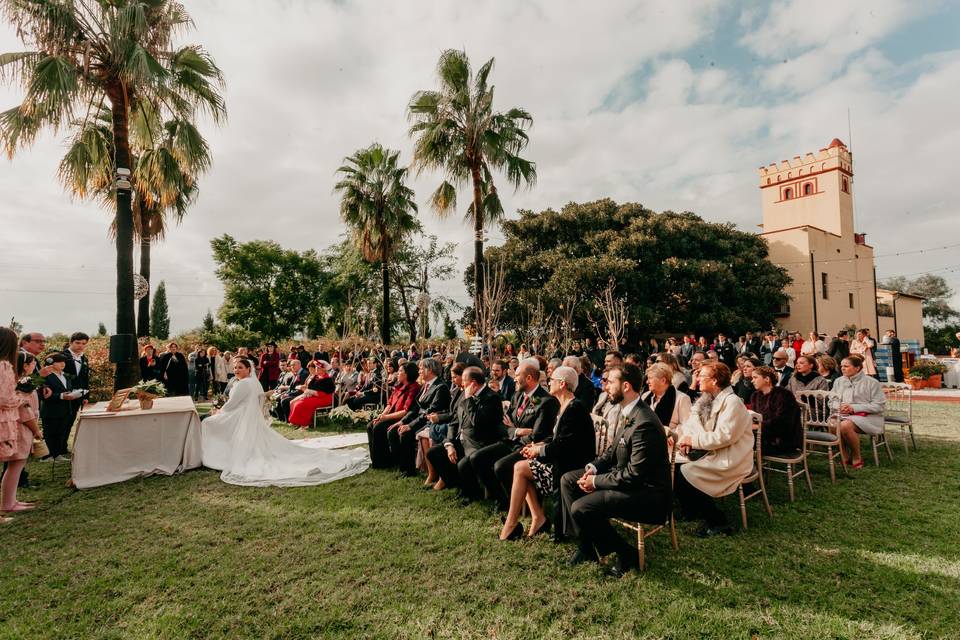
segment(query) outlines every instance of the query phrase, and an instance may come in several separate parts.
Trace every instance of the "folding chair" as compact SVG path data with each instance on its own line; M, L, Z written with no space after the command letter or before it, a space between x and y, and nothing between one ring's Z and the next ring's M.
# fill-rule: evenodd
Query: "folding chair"
M645 540L669 526L671 537L671 543L674 551L678 551L679 547L675 524L675 518L671 507L669 517L661 524L644 523L617 518L611 519L612 522L636 533L639 568L641 572L645 570ZM675 469L675 447L670 451L670 470L671 486L673 485ZM601 417L593 416L595 426L598 419L605 425L606 421Z
M808 454L823 455L827 456L832 484L836 482L835 458L839 458L845 473L847 473L846 464L843 453L843 444L838 431L839 423L830 406L830 401L833 396L832 392L823 390L803 391L797 393L797 398L801 405L808 407L804 420L806 449Z
M805 425L809 407L805 404L800 404L801 416L802 446L795 455L776 455L764 454L762 458L764 462L763 470L779 473L785 473L787 476L789 497L792 503L795 497L794 479L801 475L805 476L809 491L813 493L812 483L807 462L807 439ZM773 464L780 464L785 465L786 469L776 468ZM794 471L794 467L799 465L798 470Z
M884 426L899 426L905 452L910 452L907 440L907 430L909 430L909 436L914 452L917 448L913 427L912 410L912 388L905 384L898 383L886 385L883 389L886 399L884 414Z
M743 528L747 530L747 520L746 501L761 495L768 516L772 518L773 514L767 495L762 469L762 415L750 410L751 419L754 426L754 465L750 474L742 480L738 488L738 496ZM745 496L744 485L757 482L757 488Z

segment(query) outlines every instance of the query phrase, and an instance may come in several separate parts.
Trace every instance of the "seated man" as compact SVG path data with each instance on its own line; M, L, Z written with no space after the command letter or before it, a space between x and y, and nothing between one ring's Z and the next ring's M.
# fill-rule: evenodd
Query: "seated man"
M430 448L426 455L446 487L459 487L461 495L468 500L482 499L482 490L477 478L474 462L476 451L506 438L506 429L503 423L502 405L499 396L488 388L483 371L478 367L467 367L462 374L463 396L457 407L458 419L449 423L447 436L442 445L437 445Z
M506 375L507 371L508 363L502 360L497 360L491 366L490 373L491 381L497 381L496 390L499 394L502 400L507 401L511 400L515 392L515 381L511 377Z
M619 442L610 447L584 471L574 470L563 475L560 482L566 529L578 535L579 548L570 561L571 565L594 560L611 552L617 552L617 561L612 570L613 575L621 576L636 565L636 553L611 525L610 518L620 518L654 524L662 524L670 513L672 496L666 438L664 429L656 415L639 397L643 382L641 370L633 364L625 364L608 372L608 395L621 404L621 428Z
M306 368L302 367L299 359L290 359L287 365L289 370L287 375L283 377L275 392L277 401L275 412L278 419L285 422L288 420L290 411L290 404L294 398L298 397L303 392L298 388L305 383L308 372Z
M416 433L429 424L428 415L448 411L450 406L450 387L441 381L442 364L434 358L424 358L419 360L419 373L423 383L417 401L399 423L388 431L388 440L390 452L394 463L406 476L416 476Z
M591 379L584 374L583 363L578 356L567 356L562 361L562 365L573 368L578 374L578 384L576 390L576 396L588 410L593 407L596 402L597 391Z

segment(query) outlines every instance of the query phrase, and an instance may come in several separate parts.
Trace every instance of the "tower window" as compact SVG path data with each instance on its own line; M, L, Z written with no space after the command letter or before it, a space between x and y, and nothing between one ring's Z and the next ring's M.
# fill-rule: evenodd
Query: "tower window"
M847 178L843 178L842 181L842 187L841 187L843 192L849 193L849 186Z
M854 309L854 294L852 293L848 293L848 297L849 307L850 309Z
M828 293L828 274L822 271L821 276L822 298L825 300L829 298Z
M805 183L803 187L803 195L811 195L813 192L813 187L812 183Z
M792 198L793 194L793 193L791 188L787 188L784 190L784 194L783 198L784 200L788 200Z

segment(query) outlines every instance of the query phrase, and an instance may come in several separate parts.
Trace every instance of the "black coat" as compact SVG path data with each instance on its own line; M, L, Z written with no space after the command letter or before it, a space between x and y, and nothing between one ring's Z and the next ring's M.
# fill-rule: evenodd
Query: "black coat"
M544 441L544 447L540 459L552 463L557 481L556 486L559 486L559 478L569 470L580 469L596 457L596 440L592 420L587 407L574 397L560 416L555 429Z
M427 414L446 412L450 410L450 388L437 377L432 382L426 392L420 393L408 412L401 421L408 426L415 432L428 424Z
M516 439L515 428L527 428L532 429L532 433L519 439L522 444L533 442L542 442L553 433L554 428L559 410L559 401L538 385L532 394L521 416L518 412L523 400L523 391L518 391L513 398L508 415L514 427L507 430L511 439Z
M515 394L516 388L515 380L506 374L500 382L500 387L499 394L502 400L508 401L512 399Z
M719 361L727 365L731 370L734 370L736 363L736 359L738 354L735 345L729 341L725 341L723 345L719 345L719 341L715 346L715 350L717 353Z
M78 367L72 353L67 348L62 354L67 358L64 373L71 380L72 388L77 389L90 389L90 370L88 358L85 354L81 356L81 363Z
M182 353L172 353L168 352L161 355L158 360L157 371L159 376L162 380L170 396L184 396L189 394L188 373L186 358Z
M43 421L52 420L61 420L69 418L72 412L71 405L71 400L62 399L61 395L66 392L73 390L70 378L66 376L66 372L63 373L66 380L66 385L64 385L56 374L51 374L45 377L45 385L50 389L51 395L42 402L40 409L40 416Z
M479 449L504 439L507 435L503 420L502 405L499 396L484 385L476 396L464 398L459 403L457 420L448 424L447 437L443 444L454 444L459 441L463 447L464 455L468 455Z
M140 375L140 379L146 381L153 380L162 381L162 375L157 369L159 360L155 355L152 364L148 362L148 358L144 356L139 359Z
M786 387L789 381L792 376L794 369L788 366L785 366L782 373L781 378L777 385L781 387Z
M582 373L578 375L578 385L573 395L586 407L593 407L597 400L598 391L591 380Z

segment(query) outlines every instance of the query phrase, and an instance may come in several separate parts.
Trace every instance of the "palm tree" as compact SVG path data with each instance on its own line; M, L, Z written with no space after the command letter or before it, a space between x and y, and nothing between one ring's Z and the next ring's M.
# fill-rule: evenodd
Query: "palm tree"
M115 168L131 169L130 130L131 114L145 109L164 114L158 119L192 121L198 113L206 113L218 121L225 117L225 108L220 91L224 82L219 68L200 46L173 47L173 37L192 23L181 3L171 0L0 0L0 9L32 51L0 54L0 79L19 80L26 93L21 105L0 113L0 137L10 158L18 148L29 145L46 126L55 130L87 121L109 103ZM134 219L130 189L119 179L115 191L117 212L115 217L117 254L116 333L134 335L133 261ZM131 349L126 361L117 363L115 386L130 386L138 376L135 349Z
M384 345L390 344L390 328L389 264L399 244L411 233L420 229L420 225L413 212L417 211L413 190L405 185L408 168L398 166L399 152L383 148L378 142L343 159L345 164L337 169L340 179L334 189L341 194L341 217L351 230L352 239L366 261L380 264L383 295L381 338Z
M408 104L408 116L412 124L408 133L415 139L413 166L420 172L431 167L443 170L447 176L431 197L431 203L438 215L445 216L456 208L456 190L470 180L473 190L472 203L466 217L474 223L474 293L475 313L480 304L483 282L483 236L485 224L497 221L503 216L503 210L493 179L493 170L504 171L509 181L518 189L522 183L532 187L536 181L536 164L517 155L527 146L529 139L526 131L532 124L532 115L520 108L514 108L502 113L493 110L494 87L487 84L494 64L492 57L474 75L466 52L446 49L441 55L437 69L440 86L437 91L418 91Z
M144 107L131 114L130 138L133 188L133 212L134 236L140 243L140 274L149 284L151 275L151 249L153 240L163 240L166 232L166 213L171 212L179 224L197 193L196 176L210 167L211 159L208 144L192 123L180 120L158 123L156 113ZM81 198L91 196L99 198L108 206L113 203L112 178L115 174L111 116L109 109L101 109L99 113L84 122L78 122L76 134L60 164L59 175L66 188ZM137 337L149 336L150 291L139 300L137 315ZM111 226L111 235L115 237L117 225L115 218Z

